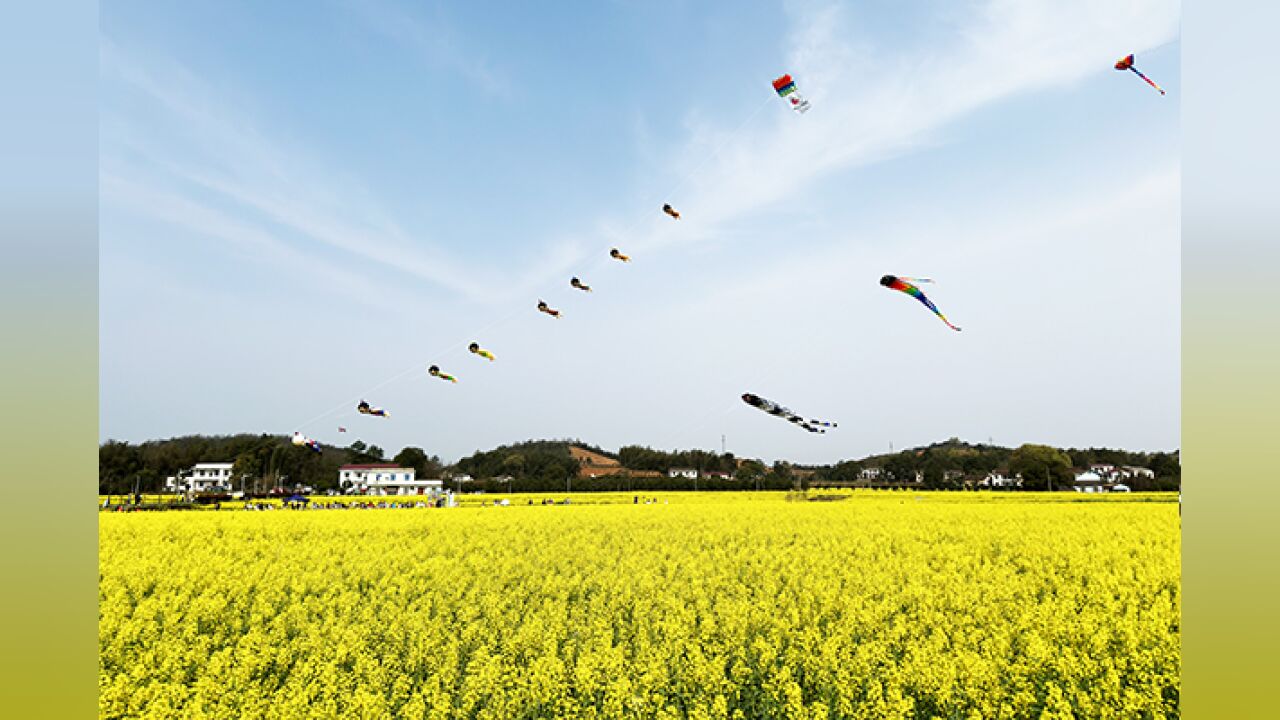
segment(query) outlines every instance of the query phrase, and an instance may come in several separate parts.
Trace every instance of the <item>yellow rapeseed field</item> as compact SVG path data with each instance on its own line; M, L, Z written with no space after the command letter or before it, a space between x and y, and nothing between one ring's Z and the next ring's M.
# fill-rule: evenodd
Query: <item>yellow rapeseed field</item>
M540 506L518 497L506 508L125 513L100 515L100 716L112 718L838 718L1166 718L1179 716L1180 527L1176 500L1055 502L1029 495L883 493L843 494L829 502L788 502L781 496L704 495L697 502Z

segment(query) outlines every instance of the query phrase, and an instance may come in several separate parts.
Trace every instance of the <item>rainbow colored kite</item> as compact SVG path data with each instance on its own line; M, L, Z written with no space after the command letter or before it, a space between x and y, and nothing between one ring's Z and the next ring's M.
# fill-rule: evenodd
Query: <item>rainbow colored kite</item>
M958 332L962 329L951 323L923 293L914 285L910 281L921 283L932 283L930 279L901 278L891 275L885 275L880 280L880 284L884 287L902 292L915 298L921 302L933 312L949 327Z
M781 98L788 101L792 108L799 114L806 112L810 108L810 103L801 96L797 90L795 83L789 74L786 74L774 80L772 84L774 89Z
M1114 66L1117 71L1129 70L1136 74L1154 88L1159 91L1161 95L1166 95L1165 91L1153 81L1146 76L1134 67L1135 54L1129 54L1116 62Z

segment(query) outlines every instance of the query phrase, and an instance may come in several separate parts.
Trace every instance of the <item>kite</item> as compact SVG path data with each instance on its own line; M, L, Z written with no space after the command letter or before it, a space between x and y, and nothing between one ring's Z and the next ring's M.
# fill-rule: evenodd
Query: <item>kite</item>
M1128 70L1133 72L1158 91L1162 96L1166 94L1164 90L1141 72L1134 67L1135 54L1129 54L1116 62L1114 68L1119 71Z
M370 406L366 401L362 400L357 407L357 411L363 414L381 417L389 417L389 414L384 409Z
M455 376L442 372L438 366L433 365L428 368L428 372L431 376L439 378L456 384L458 382Z
M299 432L295 432L292 438L292 444L301 447L307 447L316 452L321 453L322 449L318 441L307 437Z
M493 354L490 352L481 348L478 343L472 342L468 348L471 353L485 358L492 362L496 359Z
M923 293L914 285L907 281L913 281L921 283L928 283L933 281L928 279L899 278L889 274L880 278L880 284L887 288L903 292L917 299L933 312L949 327L958 332L962 329L951 323Z
M825 433L824 427L837 428L837 423L810 419L806 419L787 408L773 402L750 393L745 393L740 397L749 405L775 416L783 418L811 433Z
M675 210L672 206L668 204L663 204L662 211L670 216L674 219L680 219L681 216L679 212Z
M544 301L540 300L536 308L541 312L542 312L558 319L561 317L560 311L550 308Z
M570 285L575 288L587 292L593 292L590 286L583 284L576 276L571 278Z
M346 433L347 431L345 427L339 426L336 430L341 433Z
M621 261L626 262L630 262L630 257L621 253L617 248L612 248L610 251L610 256Z
M786 74L774 80L772 84L778 95L789 102L791 106L798 114L802 114L809 109L810 103L799 94L796 88L794 81L789 74Z

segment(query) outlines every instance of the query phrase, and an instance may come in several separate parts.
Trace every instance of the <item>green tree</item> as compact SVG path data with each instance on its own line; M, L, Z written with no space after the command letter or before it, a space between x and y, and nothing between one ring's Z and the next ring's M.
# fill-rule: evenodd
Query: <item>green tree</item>
M1011 473L1022 476L1024 489L1033 490L1064 489L1073 481L1071 458L1064 452L1046 445L1024 444L1012 452L1009 461L1009 469Z
M883 472L892 480L899 483L910 483L915 481L916 464L915 457L904 452L888 457L884 463Z

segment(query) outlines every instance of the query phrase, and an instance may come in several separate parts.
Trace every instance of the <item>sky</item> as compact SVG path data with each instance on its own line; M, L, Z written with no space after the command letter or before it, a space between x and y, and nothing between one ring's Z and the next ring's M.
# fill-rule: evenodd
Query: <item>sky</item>
M820 464L949 439L1171 451L1180 445L1179 3L1162 1L814 2L749 3L637 2L527 4L324 0L303 5L220 1L161 4L104 2L100 22L100 439L139 441L190 434L302 433L340 447L360 438L389 452L413 445L451 461L481 449L532 438L577 438L604 448L726 449L740 456ZM825 435L810 434L744 405L746 391L840 425ZM935 279L922 289L963 332L952 332L916 300L878 286L882 274ZM812 109L794 114L769 83L789 72ZM1111 65L1129 51L1167 96ZM360 398L391 412L387 420L354 413ZM497 355L492 364L466 352L474 340ZM432 363L460 378L456 386L428 376ZM557 321L535 311L540 298L564 313ZM634 258L626 265L606 257L615 245ZM568 286L574 274L595 289L588 295ZM668 201L683 214L677 222L659 212Z

